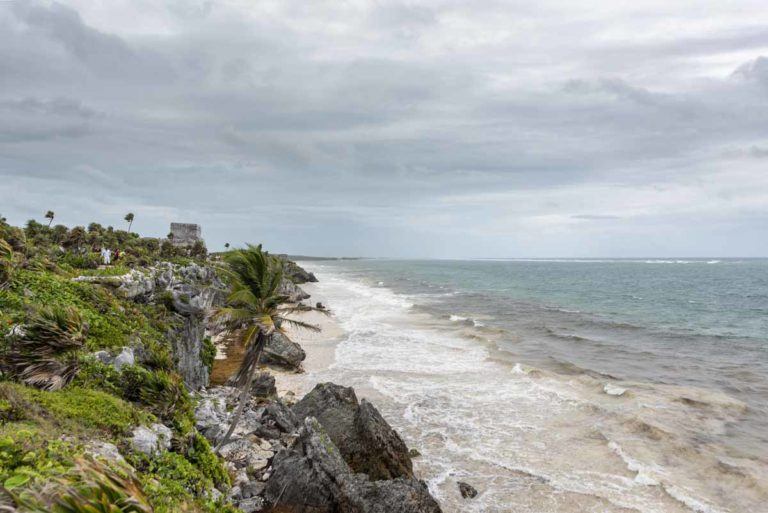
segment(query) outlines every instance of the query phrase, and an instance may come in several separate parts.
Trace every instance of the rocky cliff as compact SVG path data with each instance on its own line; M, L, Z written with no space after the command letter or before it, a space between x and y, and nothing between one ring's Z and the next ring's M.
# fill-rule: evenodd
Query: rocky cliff
M208 385L211 361L206 361L206 352L211 350L205 344L207 333L210 327L209 316L213 307L222 303L226 293L226 287L217 275L213 267L194 263L183 265L162 262L143 270L133 270L122 276L86 276L76 278L72 281L95 283L113 288L115 293L123 298L142 303L162 303L174 313L177 322L172 323L168 336L172 344L175 366L188 388L194 391ZM140 352L140 341L136 341L136 347L131 348Z

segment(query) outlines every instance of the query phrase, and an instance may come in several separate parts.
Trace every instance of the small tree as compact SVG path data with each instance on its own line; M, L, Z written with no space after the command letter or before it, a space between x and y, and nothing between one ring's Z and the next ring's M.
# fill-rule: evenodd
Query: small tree
M125 221L129 223L127 232L128 231L130 233L133 220L134 220L134 215L133 213L129 213L124 217Z
M230 242L229 244L228 242L224 244L225 249L227 249L228 250L230 246Z
M52 211L50 210L46 212L45 217L45 218L49 220L48 227L50 227L55 216L55 213Z
M226 300L226 305L217 309L214 315L227 328L227 337L231 343L238 343L245 347L245 354L235 380L236 386L240 388L240 393L238 405L230 418L230 426L215 449L216 453L227 444L239 421L249 397L251 386L262 354L270 338L277 332L285 337L285 327L290 326L317 332L321 330L318 326L290 317L292 314L310 311L317 311L328 315L328 312L300 304L296 305L287 305L288 298L280 293L280 285L283 279L282 264L277 258L262 250L261 246L248 245L247 249L238 249L224 255L225 265L220 269L231 285L231 291Z

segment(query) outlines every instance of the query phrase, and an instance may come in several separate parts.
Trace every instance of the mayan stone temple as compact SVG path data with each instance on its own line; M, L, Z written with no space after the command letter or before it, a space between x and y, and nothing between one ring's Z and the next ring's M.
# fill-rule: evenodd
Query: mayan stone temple
M170 234L169 238L174 245L191 245L198 241L202 241L201 228L199 224L185 223L171 223L170 228Z

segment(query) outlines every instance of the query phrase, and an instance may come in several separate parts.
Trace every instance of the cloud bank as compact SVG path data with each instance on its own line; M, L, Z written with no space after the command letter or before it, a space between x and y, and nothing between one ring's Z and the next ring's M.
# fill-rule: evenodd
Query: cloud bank
M0 1L0 213L19 224L52 208L61 222L119 224L127 211L135 211L137 231L164 236L170 221L200 222L211 247L257 240L278 251L308 254L414 257L645 256L768 256L768 28L768 4L762 1L716 2L538 2L528 5L489 0L475 2L281 1L53 1Z

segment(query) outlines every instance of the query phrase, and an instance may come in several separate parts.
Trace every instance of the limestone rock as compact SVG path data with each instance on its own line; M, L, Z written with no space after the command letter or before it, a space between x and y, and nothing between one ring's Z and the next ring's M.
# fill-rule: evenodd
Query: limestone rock
M277 392L275 378L273 375L268 372L259 372L254 377L251 387L251 396L257 398L273 398L277 396ZM227 381L227 386L234 386L234 376Z
M112 363L116 371L120 371L124 366L129 365L135 365L135 357L133 349L128 347L124 347L120 353L115 357Z
M289 259L287 255L277 255L283 261L283 273L290 281L296 284L300 284L310 282L316 282L318 281L314 274L305 270L295 262Z
M87 450L94 456L110 462L116 462L124 465L126 462L122 455L121 455L117 446L111 443L98 440L92 440L87 445Z
M284 277L280 284L278 291L280 295L287 297L287 302L296 303L308 298L311 296L289 279Z
M355 448L350 466L356 471L365 473L375 480L382 479L391 479L399 477L413 477L413 470L412 461L407 447L396 431L391 427L372 404L363 398L355 415L354 424L358 444Z
M257 444L247 439L243 438L228 443L219 450L219 453L226 461L233 462L238 469L246 468L252 471L264 469L273 455L272 450L264 450Z
M318 420L340 451L343 458L355 472L365 473L373 480L403 477L413 477L412 463L407 446L371 403L365 400L359 403L353 389L329 383L323 383L318 385L300 401L292 407L293 412L299 420L314 416Z
M269 336L263 354L262 352L261 362L270 365L297 370L301 368L301 363L306 358L306 354L300 345L290 340L279 332L276 332Z
M170 449L171 445L172 432L169 428L161 424L156 423L149 427L141 426L135 427L129 440L130 445L134 450L145 454L151 456L161 451Z
M274 512L351 513L441 513L440 507L429 493L425 484L415 479L399 478L394 480L370 481L367 476L353 473L320 423L314 417L307 417L304 422L295 444L289 449L281 450L273 459L273 472L267 483L263 496Z

